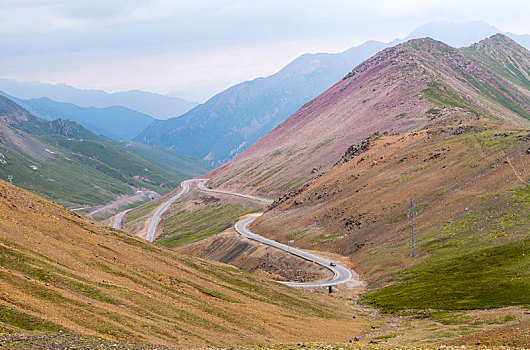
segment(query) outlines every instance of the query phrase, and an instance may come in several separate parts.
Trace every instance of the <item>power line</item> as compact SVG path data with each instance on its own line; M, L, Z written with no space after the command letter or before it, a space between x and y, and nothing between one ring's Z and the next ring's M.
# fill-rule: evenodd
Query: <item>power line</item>
M410 245L410 257L414 260L417 256L416 236L415 235L415 215L416 213L414 209L414 202L412 196L411 199L411 206L410 213L412 224L411 224Z

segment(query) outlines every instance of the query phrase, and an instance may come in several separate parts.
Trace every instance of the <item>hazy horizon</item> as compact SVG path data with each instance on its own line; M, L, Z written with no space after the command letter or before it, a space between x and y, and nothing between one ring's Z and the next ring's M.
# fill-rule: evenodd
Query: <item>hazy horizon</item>
M256 1L202 1L197 4L162 0L104 1L78 1L74 3L64 0L46 1L36 0L21 2L7 0L0 2L2 49L3 55L0 60L3 70L1 78L54 84L63 83L77 88L103 90L108 92L140 90L166 94L200 102L237 83L273 74L303 53L340 52L369 40L388 41L405 37L416 28L435 20L446 20L455 22L480 21L496 27L502 31L523 34L530 33L530 24L525 13L530 14L530 4L526 1L505 1L500 9L497 2L469 1L434 1L427 3L417 0L408 0L398 5L388 0L375 0L368 5L358 1L310 1L302 3L272 1L264 3Z

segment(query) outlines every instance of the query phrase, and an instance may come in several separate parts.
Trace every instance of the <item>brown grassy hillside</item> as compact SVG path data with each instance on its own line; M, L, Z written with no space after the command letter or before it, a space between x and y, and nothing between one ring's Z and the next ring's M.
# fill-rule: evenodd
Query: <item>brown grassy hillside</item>
M184 346L255 344L270 341L280 342L304 340L319 341L330 339L343 339L362 331L364 327L362 322L355 323L344 302L306 293L271 282L227 266L194 259L105 226L66 210L59 205L0 181L0 332L53 331L77 332L119 340L161 343Z
M475 226L487 236L493 228L499 230L507 225L496 221L501 213L513 210L512 206L504 206L510 199L510 191L525 187L530 177L530 131L522 129L507 130L474 125L460 125L429 129L406 134L390 135L375 134L364 143L369 145L366 150L355 152L349 150L338 164L327 172L279 198L273 205L254 225L255 230L281 241L294 237L298 246L334 251L346 255L357 253L387 255L386 250L391 247L396 254L395 259L385 259L379 264L363 267L358 260L356 266L365 276L375 278L395 265L399 266L408 264L407 240L410 226L407 212L410 208L410 197L414 198L417 210L417 232L420 237L427 236L424 241L420 239L420 246L438 238L435 232L469 215L472 207L496 204L490 209L487 222L465 222L465 225ZM512 218L513 225L523 223ZM429 246L443 245L444 240ZM309 229L296 234L302 228ZM353 150L362 149L354 145ZM486 240L494 242L496 237Z
M433 128L412 133L393 135L376 134L361 145L351 147L340 162L329 171L281 197L252 227L256 233L284 242L288 239L295 239L295 246L334 252L350 257L352 267L368 282L371 289L402 282L386 291L390 294L369 300L379 306L393 308L423 308L462 309L525 304L530 302L524 289L530 287L528 234L530 230L530 131L475 123ZM409 258L411 222L408 216L411 196L415 201L418 259Z

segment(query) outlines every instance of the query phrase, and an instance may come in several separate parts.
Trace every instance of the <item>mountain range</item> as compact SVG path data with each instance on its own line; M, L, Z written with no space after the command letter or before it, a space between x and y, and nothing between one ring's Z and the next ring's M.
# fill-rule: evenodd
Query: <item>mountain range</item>
M306 278L291 261L230 232L234 218L257 210L246 203L251 199L193 189L162 215L163 245L180 246L193 241L193 250L206 257L237 260L237 266L257 272L253 275L226 265L194 258L108 227L0 180L0 332L30 332L40 344L54 346L61 334L97 335L111 340L170 344L182 347L245 347L259 343L262 348L397 348L446 347L446 341L483 348L494 345L526 347L528 343L530 285L530 52L504 34L496 34L460 49L431 38L412 39L377 52L336 79L329 88L305 104L250 147L242 146L227 163L205 175L214 189L257 194L276 200L249 227L254 233L294 246L312 250L357 271L366 285L360 291L337 285L331 297L294 289L269 281L281 268L283 278ZM97 203L138 186L164 191L176 186L180 164L186 169L186 159L172 151L134 142L111 140L95 134L71 120L41 120L10 99L0 96L0 178L17 171L13 182L19 187L28 188L20 179L33 183L31 190L76 205L80 197ZM305 56L276 78L282 81L312 82L299 76L315 56ZM146 224L159 202L151 202L127 214L134 225ZM256 102L243 92L249 90L265 93L254 86L239 85L241 105L228 94L216 102L232 101L228 109ZM205 163L190 157L187 165L200 172ZM208 118L195 126L200 130L210 126ZM121 343L109 347L132 348ZM98 337L96 348L105 347Z
M52 199L65 206L94 205L104 204L121 195L133 194L137 188L146 188L163 194L176 186L184 179L202 174L210 168L204 161L168 150L131 142L121 142L99 136L73 121L61 119L49 121L38 118L5 96L0 96L0 178L6 180L11 176L12 182L18 186Z
M154 118L164 119L181 115L198 104L176 97L170 97L159 94L137 90L126 91L111 93L100 90L94 90L78 89L65 84L50 84L35 82L22 82L5 78L0 80L0 89L6 93L20 99L26 100L31 99L37 99L45 97L58 102L64 102L74 104L80 107L93 107L102 108L118 106L122 106L150 116Z
M278 194L285 190L293 188L332 166L350 145L359 143L372 133L387 131L391 133L405 132L434 125L447 118L464 118L467 114L509 122L513 125L528 126L530 98L526 85L528 81L528 51L504 35L499 34L468 48L456 49L432 39L413 40L382 51L357 67L330 89L305 105L288 119L236 158L212 172L214 186L227 186L234 189L260 192L264 194ZM517 62L510 66L497 67L498 74L485 65L501 60L483 58L482 62L475 58L485 46L495 46L500 51L509 50L508 62Z
M213 188L258 194L276 199L270 208L250 226L252 232L283 243L290 241L294 246L336 254L348 260L351 267L365 279L368 286L363 301L390 312L409 310L462 310L512 307L529 304L530 270L528 231L530 227L530 52L503 34L496 34L470 46L458 49L429 38L411 40L380 52L359 65L332 87L308 103L260 140L226 164L207 174ZM206 251L218 245L224 238L207 242Z
M66 119L74 121L88 129L96 134L116 139L131 140L140 132L153 122L155 119L150 116L122 106L114 106L101 108L95 107L80 107L74 104L62 102L57 102L45 97L26 100L13 99L18 103L39 118L47 120Z
M432 22L417 29L404 39L397 39L388 43L370 41L337 54L318 53L302 55L274 75L245 82L234 86L220 93L181 116L164 121L155 121L134 139L137 141L171 149L205 159L214 166L222 165L240 153L273 129L307 102L314 98L347 74L356 65L383 49L411 39L429 36L435 39L441 39L449 45L465 46L498 32L498 29L482 22L469 22L461 24L449 22ZM523 45L530 47L529 35L507 34Z

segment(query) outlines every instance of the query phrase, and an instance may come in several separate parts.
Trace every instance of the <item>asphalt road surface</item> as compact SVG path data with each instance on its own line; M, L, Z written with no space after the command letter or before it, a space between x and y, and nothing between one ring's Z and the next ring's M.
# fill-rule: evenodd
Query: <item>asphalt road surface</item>
M133 209L128 209L121 212L116 215L113 224L113 228L117 229L121 229L121 223L123 219L123 216Z
M335 266L331 266L332 261L304 251L286 245L266 238L253 233L248 229L248 225L261 215L257 215L237 222L235 226L236 231L242 235L248 238L285 251L289 253L300 257L309 261L314 262L327 268L334 273L333 279L329 281L301 283L297 282L290 282L278 281L278 282L289 286L300 287L327 287L348 282L356 282L360 283L358 276L353 274L350 270L336 263Z
M259 215L239 221L235 226L236 231L247 238L269 245L305 259L314 262L327 268L334 273L333 279L329 281L304 283L279 281L279 282L290 286L301 287L326 287L348 282L354 282L361 283L358 278L358 276L353 274L350 270L334 262L335 266L331 266L332 261L323 258L315 255L286 245L263 237L253 233L248 229L248 225L256 219ZM208 189L206 186L208 179L205 179L197 185L199 189L205 191L232 195L255 200L270 203L274 202L271 200L253 196L230 192Z
M172 197L162 205L158 207L151 220L146 237L146 241L147 240L152 242L154 240L154 236L162 214L168 209L171 204L183 196L188 192L190 188L190 184L193 182L201 181L207 181L207 179L193 179L189 180L186 180L181 183L182 191L176 195Z
M210 189L205 186L209 179L202 179L202 181L198 184L198 188L203 191L230 195L237 196L253 200L264 202L269 204L273 204L273 200L257 197L249 195L242 194L230 192L216 190Z
M334 273L333 279L328 281L303 283L278 281L281 283L289 286L300 287L326 287L349 282L361 283L357 275L352 273L349 269L336 263L313 254L286 245L266 238L253 233L248 229L248 225L254 221L259 215L257 215L244 219L236 223L235 228L238 233L248 238L276 248L281 249L289 253L318 264L330 270ZM151 220L146 239L153 242L155 232L160 220L161 215L167 210L172 203L186 194L189 191L191 182L199 182L198 188L203 191L232 195L268 203L274 202L268 199L242 194L230 192L209 189L206 186L208 179L193 179L184 181L181 184L182 189L180 193L172 197L157 209Z

